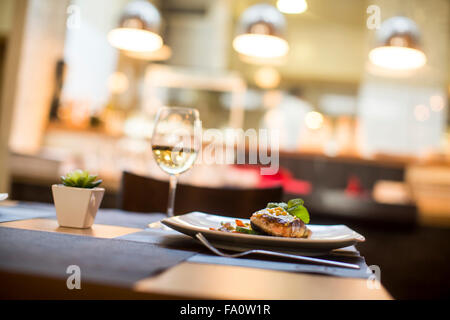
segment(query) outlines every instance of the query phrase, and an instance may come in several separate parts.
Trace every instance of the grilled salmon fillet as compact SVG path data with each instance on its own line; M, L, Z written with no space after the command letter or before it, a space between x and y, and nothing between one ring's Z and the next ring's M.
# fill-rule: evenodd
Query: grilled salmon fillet
M255 212L250 218L252 229L269 235L284 237L299 238L309 238L312 233L301 219L291 215L279 206L274 208L268 208Z

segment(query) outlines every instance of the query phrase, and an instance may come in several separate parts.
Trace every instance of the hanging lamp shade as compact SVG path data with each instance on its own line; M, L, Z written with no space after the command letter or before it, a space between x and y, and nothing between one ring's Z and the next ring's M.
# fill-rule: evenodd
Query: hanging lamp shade
M233 48L242 55L258 58L276 58L285 56L288 52L289 46L287 42L283 37L285 26L285 17L274 7L267 4L258 4L250 7L244 11L240 18L237 35L233 41Z
M306 11L308 7L306 0L278 0L277 3L277 7L280 12L288 14L300 14Z
M160 49L163 45L163 40L159 34L159 30L161 22L161 17L159 12L150 2L143 0L137 0L128 4L125 8L120 20L119 26L108 33L108 40L111 45L116 48L132 52L152 52Z
M420 35L419 30L415 22L406 17L400 16L395 16L384 21L381 25L376 35L377 39L377 46L370 51L369 56L370 61L375 65L382 68L393 70L412 70L422 67L426 62L426 56L420 47Z
M170 47L166 45L164 45L159 49L154 51L148 52L125 51L123 51L124 55L125 55L131 58L140 60L149 61L164 61L170 58L172 54L172 51Z

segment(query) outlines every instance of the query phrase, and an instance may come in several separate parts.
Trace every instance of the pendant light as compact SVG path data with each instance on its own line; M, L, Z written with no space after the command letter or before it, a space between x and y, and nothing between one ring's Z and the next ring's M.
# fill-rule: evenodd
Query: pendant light
M238 52L246 56L258 58L276 58L285 56L288 52L289 48L287 41L283 38L283 34L285 26L285 18L276 8L271 5L265 4L257 4L246 9L241 16L238 27L238 33L233 42L233 48Z
M417 69L425 65L427 59L424 53L420 48L420 35L419 30L415 22L406 17L400 16L395 16L384 21L381 25L376 35L377 41L377 46L369 52L369 59L373 64L382 68L393 70L410 70Z
M287 14L300 14L306 11L308 7L306 0L278 0L277 3L277 7L280 12Z
M163 45L163 41L160 35L158 34L161 22L160 12L149 2L144 0L137 0L128 4L125 8L120 20L119 26L108 33L108 40L111 45L119 49L134 52L152 52L160 49Z

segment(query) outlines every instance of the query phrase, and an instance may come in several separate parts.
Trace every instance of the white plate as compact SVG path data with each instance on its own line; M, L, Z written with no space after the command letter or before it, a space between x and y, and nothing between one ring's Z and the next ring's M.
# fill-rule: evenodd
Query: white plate
M309 239L297 238L289 238L259 235L252 235L237 233L233 233L211 230L209 228L219 228L221 222L230 222L234 224L236 218L225 217L198 212L193 212L187 214L163 219L161 222L165 225L184 234L194 237L196 233L200 232L215 245L222 248L235 250L262 249L296 252L312 252L316 251L324 252L339 248L350 246L366 240L363 236L344 225L310 225L306 226L312 231L312 235ZM238 219L244 222L249 222L249 219Z

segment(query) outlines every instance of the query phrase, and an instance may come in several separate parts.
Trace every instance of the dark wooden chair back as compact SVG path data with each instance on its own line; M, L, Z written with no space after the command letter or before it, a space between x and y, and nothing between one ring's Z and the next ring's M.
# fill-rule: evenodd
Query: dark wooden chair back
M176 192L175 203L175 215L196 211L200 211L219 215L243 218L248 218L254 212L265 207L268 202L281 202L283 193L282 187L242 189L244 188L212 188L178 184ZM143 212L166 212L169 186L168 182L134 174L129 172L123 172L119 202L119 208L126 211Z

